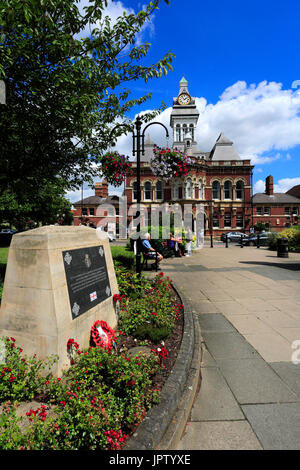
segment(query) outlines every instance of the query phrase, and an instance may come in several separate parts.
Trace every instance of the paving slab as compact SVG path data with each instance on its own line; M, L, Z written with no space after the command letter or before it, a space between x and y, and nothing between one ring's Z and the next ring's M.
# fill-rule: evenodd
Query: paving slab
M281 404L272 404L250 405L241 406L251 426L262 445L265 450L300 450L300 403L285 403Z
M200 391L194 403L191 415L191 421L216 421L245 419L243 414L231 391L218 368L211 367L202 369L202 381Z
M273 333L269 332L250 334L244 334L245 338L257 351L263 359L267 362L289 362L291 359L292 351L290 342L278 333L275 330Z
M188 425L186 429L186 433L183 438L178 449L185 450L261 450L262 447L248 422L244 420L245 421L228 421L206 422L193 422Z
M270 326L266 324L258 318L257 318L255 314L245 314L243 315L226 315L226 317L238 331L243 334L265 333L270 333L275 332Z
M212 355L216 360L223 359L233 359L252 358L258 355L257 354L256 350L249 344L245 341L242 335L236 332L232 333L203 332L203 337L205 341L206 345L208 349Z
M272 368L278 375L289 387L300 399L300 364L293 364L292 362L288 363L284 362L279 362L277 363L271 363L269 364ZM299 360L299 354L298 357Z
M215 360L211 355L207 349L205 343L202 343L202 356L201 367L202 369L208 367L217 367L217 364Z
M232 324L221 314L203 314L199 316L200 327L203 335L206 332L236 332L236 330Z
M228 360L219 360L220 370L228 384L237 401L241 404L266 403L295 402L299 399L297 396L263 359L259 357L250 359Z

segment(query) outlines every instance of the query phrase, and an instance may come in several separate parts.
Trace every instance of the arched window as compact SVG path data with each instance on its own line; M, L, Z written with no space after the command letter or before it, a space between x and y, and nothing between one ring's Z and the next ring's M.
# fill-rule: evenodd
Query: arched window
M183 139L184 139L188 131L187 125L185 124L183 124L182 128L183 126Z
M180 142L181 140L181 128L180 124L177 124L176 127L176 141Z
M242 181L238 181L236 184L236 199L244 200L244 182Z
M156 184L156 200L163 200L163 185L162 181L158 181Z
M194 197L193 190L193 183L191 179L192 178L188 178L185 183L185 198L188 199L192 199Z
M218 181L214 181L212 184L212 199L220 199L220 183Z
M179 197L179 182L177 181L175 181L172 186L172 198L174 199L178 199Z
M152 187L150 182L145 182L144 187L144 200L152 200Z
M198 189L199 187L199 197L197 198L202 199L204 198L203 192L204 194L203 188L204 190L203 185L203 184L202 180L199 180Z
M137 200L137 182L134 182L132 188L132 192L133 192L132 196L133 200Z
M232 199L232 183L229 181L225 181L224 186L224 199Z

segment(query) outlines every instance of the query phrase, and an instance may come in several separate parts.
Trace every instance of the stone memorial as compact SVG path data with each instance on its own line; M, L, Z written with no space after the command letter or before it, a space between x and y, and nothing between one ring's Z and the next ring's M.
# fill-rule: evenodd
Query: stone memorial
M26 355L36 354L38 358L43 359L52 354L58 355L59 359L52 369L53 374L57 376L71 364L67 352L67 343L69 338L74 338L83 349L89 346L92 324L98 320L103 320L112 328L117 327L117 318L113 301L113 295L119 293L107 233L83 226L46 226L14 235L9 252L0 313L0 336L13 336Z

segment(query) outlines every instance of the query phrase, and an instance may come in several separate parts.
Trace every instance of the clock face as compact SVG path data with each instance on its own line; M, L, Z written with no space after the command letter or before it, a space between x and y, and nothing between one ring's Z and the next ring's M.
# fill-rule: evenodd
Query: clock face
M188 105L190 103L191 99L189 95L185 93L182 93L178 98L178 100L179 104L184 105Z

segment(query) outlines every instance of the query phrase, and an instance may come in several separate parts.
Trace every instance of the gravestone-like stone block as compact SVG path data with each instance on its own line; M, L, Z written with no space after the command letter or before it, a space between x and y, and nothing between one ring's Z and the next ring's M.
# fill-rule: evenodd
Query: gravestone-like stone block
M105 320L112 329L117 326L117 318L113 302L113 295L119 293L108 238L105 232L82 226L47 226L14 235L10 247L0 312L0 336L13 336L26 355L34 355L43 359L52 354L58 354L59 360L53 368L54 375L60 375L62 370L70 366L70 362L67 353L67 340L72 337L79 343L81 348L88 347L90 342L90 331L93 323L97 320Z

